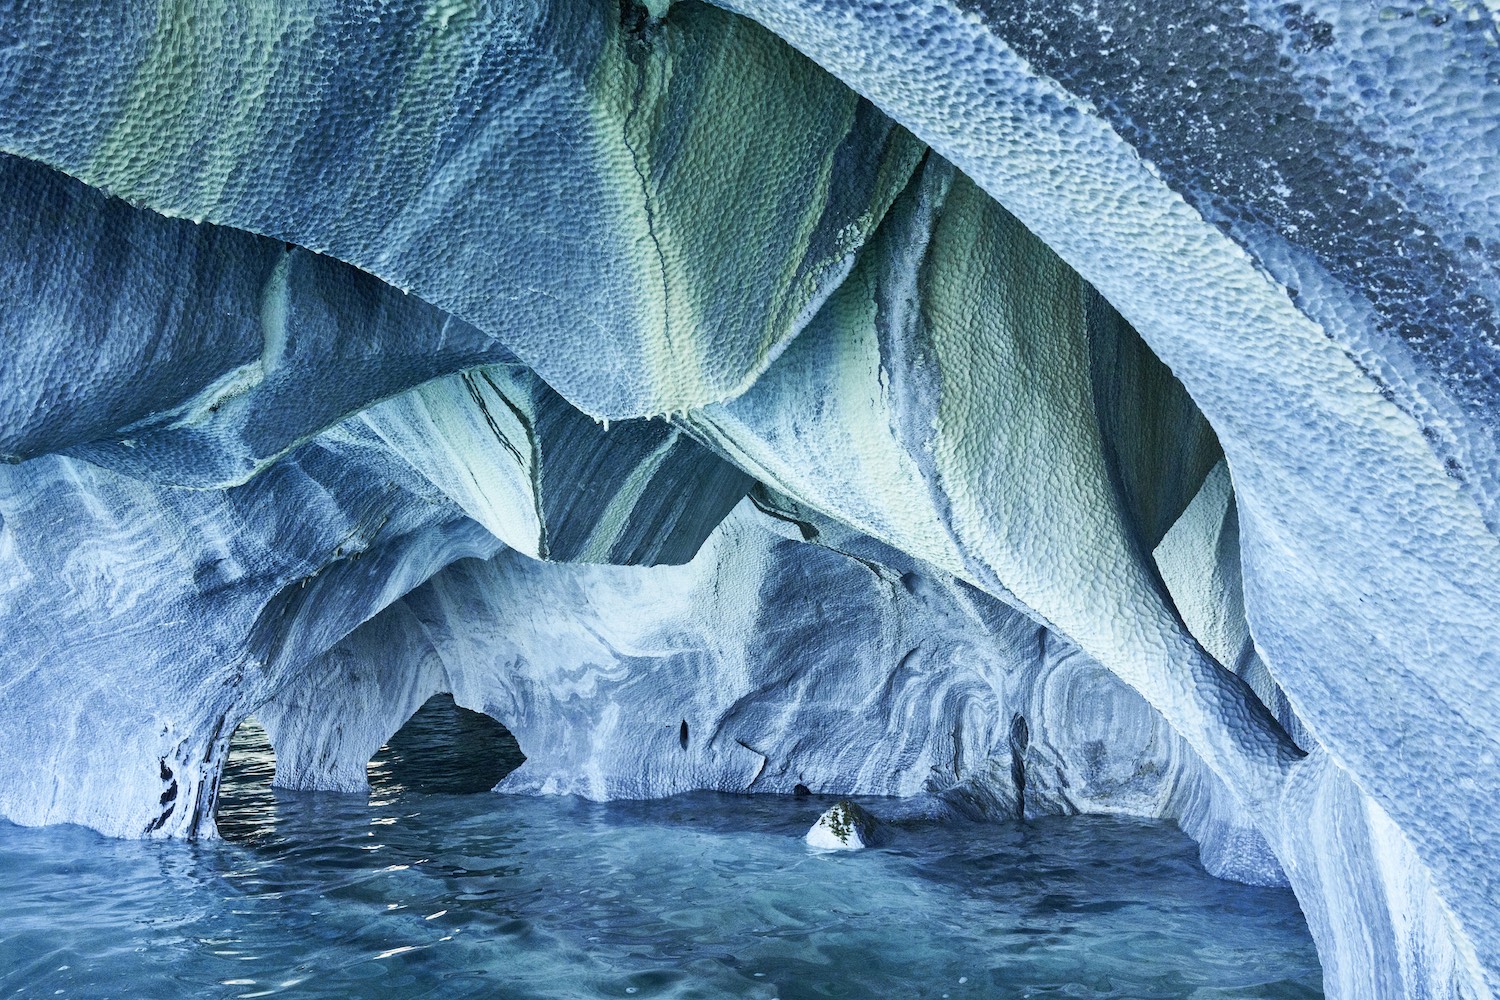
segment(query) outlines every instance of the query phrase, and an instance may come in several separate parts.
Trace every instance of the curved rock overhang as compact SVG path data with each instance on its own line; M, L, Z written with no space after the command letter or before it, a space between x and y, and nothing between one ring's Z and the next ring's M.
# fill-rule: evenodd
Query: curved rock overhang
M898 4L745 0L727 5L771 30L699 3L641 6L592 2L358 11L321 3L243 10L188 4L122 5L84 23L43 5L0 4L0 240L9 350L0 503L7 650L0 805L17 822L81 822L125 836L206 833L224 744L239 718L389 647L397 674L320 687L321 710L385 712L381 684L448 690L478 708L503 698L540 749L511 785L605 797L792 783L934 795L955 809L1080 808L1178 816L1222 873L1292 881L1309 916L1336 996L1489 995L1499 984L1500 915L1481 872L1500 857L1497 775L1495 346L1497 71L1495 28L1484 8L1169 4L1083 12L1048 0ZM908 748L898 763L851 760L763 715L771 703L799 706L806 723L863 706L844 746ZM1018 783L1030 762L1076 777L1168 753L1168 782ZM601 749L627 739L663 744L639 769L567 753L582 731ZM630 726L603 710L572 717L555 700L578 684L640 707ZM839 622L859 643L819 653L818 632ZM506 593L555 613L514 621ZM1115 763L1086 748L1104 731Z

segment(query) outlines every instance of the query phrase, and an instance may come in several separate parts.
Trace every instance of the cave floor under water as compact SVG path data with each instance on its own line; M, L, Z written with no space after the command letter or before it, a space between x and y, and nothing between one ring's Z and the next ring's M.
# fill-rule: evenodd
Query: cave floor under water
M414 998L745 997L763 999L891 997L1309 998L1322 996L1320 965L1292 893L1221 882L1200 869L1194 845L1171 824L1106 818L1056 818L1017 824L919 824L897 828L888 846L849 854L814 853L800 839L828 799L698 794L651 802L598 804L571 799L414 791L377 766L370 797L271 791L268 754L228 770L220 821L226 840L194 844L109 841L80 828L27 830L0 823L0 996Z

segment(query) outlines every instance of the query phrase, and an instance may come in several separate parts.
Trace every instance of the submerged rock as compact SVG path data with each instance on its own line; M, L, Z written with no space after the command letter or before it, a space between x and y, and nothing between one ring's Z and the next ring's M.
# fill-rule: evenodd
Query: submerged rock
M838 802L823 813L805 836L806 843L811 847L828 850L856 850L871 846L878 838L878 823L874 816L848 799Z

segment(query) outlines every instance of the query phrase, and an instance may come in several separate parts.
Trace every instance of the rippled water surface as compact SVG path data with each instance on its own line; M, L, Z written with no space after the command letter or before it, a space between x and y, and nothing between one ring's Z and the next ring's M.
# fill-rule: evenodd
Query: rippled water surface
M457 724L463 741L491 743L496 734L466 730L450 709L421 716L432 731L402 734L375 760L370 798L269 791L269 756L255 728L242 727L219 818L226 840L198 845L115 842L76 828L24 830L0 823L0 995L107 997L661 997L921 997L1304 998L1321 996L1317 958L1292 894L1213 880L1198 867L1194 845L1168 824L1089 818L1046 820L1024 825L920 825L898 829L888 847L839 856L813 853L800 840L824 800L701 794L648 803L591 804L573 800L453 793L499 774L494 756L464 771L444 764L440 745Z

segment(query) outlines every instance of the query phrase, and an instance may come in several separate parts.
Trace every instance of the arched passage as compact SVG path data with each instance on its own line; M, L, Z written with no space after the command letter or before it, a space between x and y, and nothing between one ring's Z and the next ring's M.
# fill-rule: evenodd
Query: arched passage
M458 706L450 694L442 693L431 696L382 747L369 762L367 773L372 795L386 796L410 792L433 794L469 794L487 791L526 760L515 738L502 724L487 715Z
M215 822L221 836L231 840L257 839L273 832L276 800L272 787L276 763L275 754L266 731L257 719L249 716L236 728L230 739L221 776L215 812Z
M514 736L492 717L458 706L449 693L434 694L379 748L367 765L370 796L382 801L408 794L470 794L488 791L526 760ZM278 803L275 787L277 759L268 730L254 717L249 717L233 733L224 764L216 810L216 821L221 835L230 840L255 840L274 833Z

